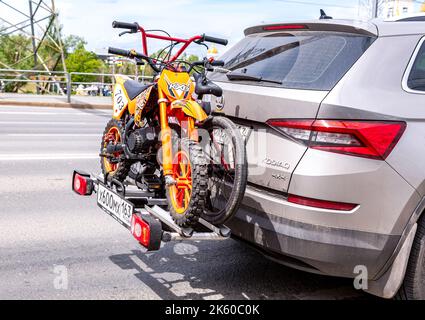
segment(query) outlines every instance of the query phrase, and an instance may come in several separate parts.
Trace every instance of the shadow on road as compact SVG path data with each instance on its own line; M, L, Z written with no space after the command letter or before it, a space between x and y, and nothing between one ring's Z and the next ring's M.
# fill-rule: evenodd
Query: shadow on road
M325 277L306 273L290 269L268 260L256 252L237 242L229 241L217 243L209 242L168 244L158 253L145 253L137 250L127 254L115 255L110 257L111 261L122 269L136 271L135 277L153 291L160 299L169 300L202 300L215 299L236 300L280 299L284 300L311 299L365 299L369 297L361 292L355 291L350 280Z

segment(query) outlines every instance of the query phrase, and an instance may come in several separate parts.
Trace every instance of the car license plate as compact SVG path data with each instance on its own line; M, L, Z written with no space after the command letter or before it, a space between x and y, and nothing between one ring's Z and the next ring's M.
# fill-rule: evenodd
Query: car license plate
M97 201L99 206L106 212L127 227L131 227L131 221L134 211L134 206L129 202L107 188L101 184L99 184L98 193L98 197Z

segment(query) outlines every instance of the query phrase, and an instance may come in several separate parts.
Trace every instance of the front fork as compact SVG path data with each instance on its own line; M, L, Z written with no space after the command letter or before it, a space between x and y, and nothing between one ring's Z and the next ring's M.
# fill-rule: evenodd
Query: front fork
M160 89L158 93L159 97L159 110L161 129L161 136L163 159L163 165L164 176L166 180L171 181L173 180L173 153L172 149L173 144L172 139L172 131L169 125L168 118L168 106L169 102L166 98L163 92ZM186 130L188 138L194 141L198 141L198 133L195 127L195 122L193 118L187 117L182 124Z
M163 156L163 160L162 158L163 164L164 176L167 180L167 177L172 177L173 173L173 166L172 161L173 163L172 146L172 132L169 126L168 118L167 107L168 102L165 96L161 90L159 90L159 110L161 129L162 148Z

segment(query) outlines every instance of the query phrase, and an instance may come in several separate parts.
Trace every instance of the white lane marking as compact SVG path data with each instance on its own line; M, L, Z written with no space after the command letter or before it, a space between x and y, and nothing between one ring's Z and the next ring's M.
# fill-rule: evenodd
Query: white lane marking
M89 111L101 113L111 113L112 111L112 101L111 103L111 107L108 109L89 109L91 108L85 109L64 108L50 107L42 107L24 106L2 105L0 105L0 110L7 111L23 110L40 111L45 111L49 112L51 111L59 113L64 112L73 112L77 113L87 111Z
M8 134L5 136L14 137L53 137L51 138L58 137L102 137L102 134Z
M48 116L55 115L62 115L81 116L104 116L110 114L111 114L111 112L105 113L104 112L100 113L67 113L47 112L6 112L0 111L0 115L31 115L29 116L38 115Z
M0 124L8 125L63 125L76 126L92 124L94 123L80 122L35 122L37 121L32 122L8 121L0 121Z
M24 161L45 160L75 160L96 159L100 158L98 154L8 154L4 155L0 155L0 162L13 161Z

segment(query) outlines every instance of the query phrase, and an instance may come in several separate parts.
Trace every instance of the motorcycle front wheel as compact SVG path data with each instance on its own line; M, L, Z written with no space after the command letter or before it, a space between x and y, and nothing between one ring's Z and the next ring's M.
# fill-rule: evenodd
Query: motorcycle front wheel
M178 145L177 150L174 154L173 163L173 173L174 185L167 186L167 198L169 205L169 211L176 224L184 228L190 228L196 226L200 217L204 214L207 195L208 175L208 165L203 151L198 143L187 139L180 139Z

